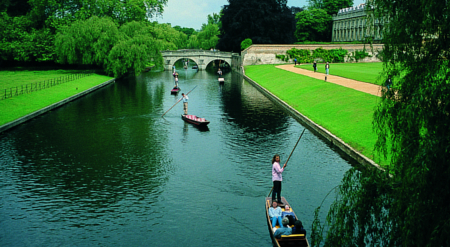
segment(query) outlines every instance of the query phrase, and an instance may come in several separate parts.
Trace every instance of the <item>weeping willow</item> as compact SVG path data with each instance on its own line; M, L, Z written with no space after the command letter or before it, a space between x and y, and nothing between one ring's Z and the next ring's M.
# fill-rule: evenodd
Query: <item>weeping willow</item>
M368 11L374 11L372 16L374 30L381 32L384 45L382 56L384 65L383 78L391 77L394 81L391 90L383 89L383 95L380 103L374 112L373 127L379 138L374 148L378 154L390 158L390 165L384 170L368 169L360 171L352 169L347 173L337 191L335 200L330 209L325 223L321 223L319 219L320 208L317 209L311 238L313 246L450 246L450 205L450 79L449 59L450 45L450 6L447 0L418 1L396 0L369 0L366 7Z

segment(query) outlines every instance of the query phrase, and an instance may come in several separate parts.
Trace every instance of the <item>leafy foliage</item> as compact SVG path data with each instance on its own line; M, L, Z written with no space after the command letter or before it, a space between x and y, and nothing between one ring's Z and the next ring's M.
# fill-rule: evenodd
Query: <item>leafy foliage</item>
M187 35L187 37L188 39L191 35L196 33L195 29L191 28L182 27L178 26L175 26L172 28Z
M240 42L246 38L250 38L254 44L280 44L293 43L294 39L293 32L295 27L294 16L286 4L287 0L229 0L229 4L224 6L222 10L223 14L221 18L222 27L220 29L220 39L217 47L221 50L235 52L240 51Z
M295 35L298 42L311 41L315 41L324 42L331 41L332 25L332 16L337 14L338 10L344 8L349 7L353 5L353 0L309 0L309 5L308 9L303 11L296 14L296 21L297 19Z
M323 0L323 3L322 8L331 16L337 14L339 10L345 8L353 6L353 0Z
M94 17L84 21L76 21L71 26L63 28L57 35L55 41L56 52L58 56L57 62L61 63L78 64L91 64L102 65L104 64L109 52L118 41L120 39L118 29L115 23L109 18L102 18Z
M176 46L168 40L166 31L167 25L152 24L144 22L129 22L119 28L116 25L110 18L102 18L94 17L84 21L77 21L72 25L64 28L58 33L55 44L58 57L58 62L62 63L77 64L94 64L103 67L107 73L112 74L116 77L120 76L129 72L133 72L138 75L151 60L157 65L162 65L162 58L160 53L160 49L174 49Z
M370 8L374 5L375 17L371 20L383 20L388 15L389 19L383 31L384 43L384 77L391 76L395 78L394 90L383 90L383 95L374 115L374 129L379 137L375 148L380 155L391 154L392 169L384 173L376 172L364 172L358 177L349 172L344 179L342 187L351 189L341 190L338 199L331 209L327 221L330 226L324 246L450 246L448 238L450 231L450 208L449 204L450 192L450 160L450 72L448 59L450 51L450 19L448 2L441 0L428 1L384 0L374 0L368 2ZM315 234L321 233L314 232L314 239L321 240ZM387 177L387 172L393 174L392 178ZM314 245L318 246L319 240Z
M208 24L203 24L200 32L194 34L189 37L187 44L187 48L194 49L201 49L208 50L216 47L219 40L219 27L220 23L219 19L219 15L213 13L213 15L208 15Z
M331 36L330 27L331 29L332 20L331 16L327 14L325 10L321 9L311 9L309 10L305 10L301 12L297 13L296 17L297 21L295 35L298 41L329 41Z
M241 50L244 50L251 46L253 43L251 39L248 38L244 40L241 42Z
M277 55L276 57L284 61L289 61L289 59L293 59L297 58L297 62L302 63L311 63L315 60L321 60L331 62L344 62L344 58L347 56L348 52L347 50L341 48L337 49L326 50L322 48L318 48L311 52L310 50L304 49L299 49L293 48L285 52L287 56L281 55Z
M47 28L40 29L38 30L31 28L33 24L28 18L22 16L16 17L10 17L5 12L1 13L0 24L0 53L1 55L0 60L7 61L30 62L36 61L40 62L53 60L53 37L51 34L51 30Z
M353 52L353 56L352 57L355 61L359 61L364 58L369 57L369 55L365 49L361 51L357 50Z
M57 60L65 62L85 64L105 64L106 51L111 48L118 38L115 34L109 32L115 29L104 25L116 25L116 28L126 23L134 21L148 23L147 19L163 11L163 7L167 0L129 0L125 1L105 0L100 1L94 0L73 0L69 1L51 0L7 0L0 2L0 62L11 62L15 61L23 63L42 62ZM161 39L181 47L186 46L185 41L169 28L160 32ZM61 34L67 31L73 23L72 31L79 30L79 35L67 33L73 40L56 40L57 33ZM76 41L91 42L94 44L84 43L78 43ZM59 47L55 47L55 42L59 45L65 44ZM109 19L109 23L104 23L105 19ZM87 52L82 55L80 51ZM55 57L55 51L59 54ZM84 24L93 26L83 26Z

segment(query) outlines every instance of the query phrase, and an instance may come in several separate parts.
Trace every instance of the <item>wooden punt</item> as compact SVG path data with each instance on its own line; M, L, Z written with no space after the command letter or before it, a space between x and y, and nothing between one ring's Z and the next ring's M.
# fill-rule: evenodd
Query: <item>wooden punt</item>
M187 122L198 126L207 126L210 122L203 118L200 118L194 115L181 115L182 119Z
M272 227L272 223L269 216L269 208L271 207L272 203L272 198L270 197L266 197L265 201L266 218L269 231L272 241L274 245L280 247L289 246L293 246L308 247L310 246L305 234L301 234L283 235L278 239L274 237L274 232ZM282 199L283 206L280 206L284 212L284 205L289 205L296 218L298 219L298 218L293 210L293 209L292 205L288 203L286 199L284 197L280 198ZM293 228L294 225L289 226ZM276 227L279 228L278 224Z
M181 90L178 86L177 88L173 88L171 91L171 94L176 94Z

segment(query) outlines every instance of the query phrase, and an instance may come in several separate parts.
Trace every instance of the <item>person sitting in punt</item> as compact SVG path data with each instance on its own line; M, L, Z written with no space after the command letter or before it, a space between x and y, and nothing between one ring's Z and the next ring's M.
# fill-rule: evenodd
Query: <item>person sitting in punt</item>
M281 238L281 235L291 235L292 233L292 229L288 227L289 221L290 220L286 217L285 216L282 220L282 227L278 228L274 233L274 237L277 238Z
M274 230L275 232L275 230L276 224L278 220L278 222L281 228L282 224L282 219L281 214L282 216L282 210L278 205L276 201L273 201L272 203L272 207L269 208L269 216L272 223L272 227L275 228Z
M305 234L306 236L306 231L303 227L302 222L300 220L296 220L293 228L292 229L292 234Z
M293 210L291 210L289 205L285 205L285 209L282 213L282 218L287 217L289 220L289 225L294 225L296 218L294 212L291 211Z

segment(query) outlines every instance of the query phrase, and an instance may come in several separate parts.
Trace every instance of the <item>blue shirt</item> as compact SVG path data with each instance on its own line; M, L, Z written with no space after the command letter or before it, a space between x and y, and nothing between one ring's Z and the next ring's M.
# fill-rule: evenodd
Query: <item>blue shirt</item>
M189 98L187 97L189 96L185 95L182 100L184 102L182 103L187 103Z
M292 229L287 227L286 227L282 226L284 227L279 228L275 231L274 236L276 238L281 238L281 235L291 235L292 233Z
M277 217L281 217L282 213L282 211L280 207L278 205L277 208L270 207L269 210L269 216L270 218Z

